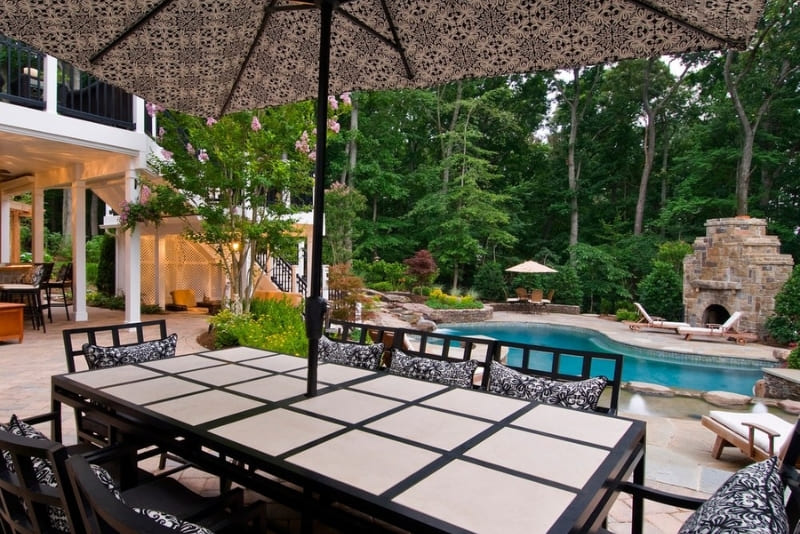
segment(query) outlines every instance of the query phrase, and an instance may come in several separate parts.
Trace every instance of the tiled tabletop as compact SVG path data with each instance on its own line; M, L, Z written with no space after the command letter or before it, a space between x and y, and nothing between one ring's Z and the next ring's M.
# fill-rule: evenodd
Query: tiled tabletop
M277 466L298 476L296 481L311 480L343 495L363 500L431 528L452 531L527 533L570 530L576 521L585 521L586 508L595 504L597 492L607 491L608 481L644 441L644 423L533 403L466 389L450 389L440 385L333 364L321 364L318 370L319 390L317 397L305 397L306 359L245 348L234 348L148 363L54 377L54 385L101 403L117 403L156 420L177 423L190 433L190 437L213 449L216 443L235 448L243 461L267 472Z

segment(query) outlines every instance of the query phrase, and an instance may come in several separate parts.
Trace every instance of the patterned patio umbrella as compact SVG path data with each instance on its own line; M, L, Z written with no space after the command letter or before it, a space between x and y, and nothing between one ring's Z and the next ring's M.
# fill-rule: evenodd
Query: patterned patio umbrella
M317 98L317 150L311 285L306 309L310 342L308 394L316 393L316 343L320 335L325 304L321 296L322 265L321 259L327 104L327 95L353 90L427 87L460 79L573 67L629 58L745 46L763 12L763 0L198 0L0 0L0 33L25 42L131 92L171 109L208 116Z

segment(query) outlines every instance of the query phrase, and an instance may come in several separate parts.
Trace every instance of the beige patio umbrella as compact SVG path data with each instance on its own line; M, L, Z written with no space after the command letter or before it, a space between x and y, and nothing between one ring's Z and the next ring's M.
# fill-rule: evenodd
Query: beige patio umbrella
M461 79L576 67L629 58L656 56L709 49L744 48L754 31L764 8L764 0L407 0L19 0L0 0L0 33L25 42L117 86L173 110L208 116L317 98L317 140L310 289L305 308L309 341L308 395L316 393L317 346L326 305L322 297L322 251L328 95L354 90L429 87Z
M529 260L506 269L507 272L522 273L554 273L558 271L545 265L531 260Z

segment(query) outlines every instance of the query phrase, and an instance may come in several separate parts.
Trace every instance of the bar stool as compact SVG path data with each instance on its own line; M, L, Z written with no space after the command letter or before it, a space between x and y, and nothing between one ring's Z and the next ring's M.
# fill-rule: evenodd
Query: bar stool
M71 291L72 281L73 265L71 262L62 265L57 275L55 280L49 280L43 283L46 297L46 304L48 312L48 318L52 324L52 317L51 308L54 306L64 306L67 320L70 320L69 311L69 303L66 291L68 287ZM61 301L54 301L52 293L54 289L61 291Z

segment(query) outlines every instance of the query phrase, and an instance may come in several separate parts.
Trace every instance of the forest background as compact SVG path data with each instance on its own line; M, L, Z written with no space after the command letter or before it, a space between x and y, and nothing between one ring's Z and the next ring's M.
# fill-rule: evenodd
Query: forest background
M584 311L610 313L647 291L667 292L673 310L662 315L673 316L679 313L681 260L696 237L705 235L706 219L747 215L768 220L768 232L781 238L782 250L800 261L800 179L797 156L800 145L800 20L795 2L771 0L749 49L627 61L565 71L464 81L426 90L352 93L350 106L338 113L338 134L329 137L325 263L347 264L370 285L397 290L407 283L403 261L423 250L430 251L438 267L436 282L452 292L474 291L484 299L502 299L514 286L539 284L556 289L555 302L581 305ZM539 280L511 279L504 269L529 258L554 266L559 272ZM61 191L48 191L48 227L54 235L62 230ZM296 131L277 143L296 146ZM308 195L295 194L292 202L310 202Z

